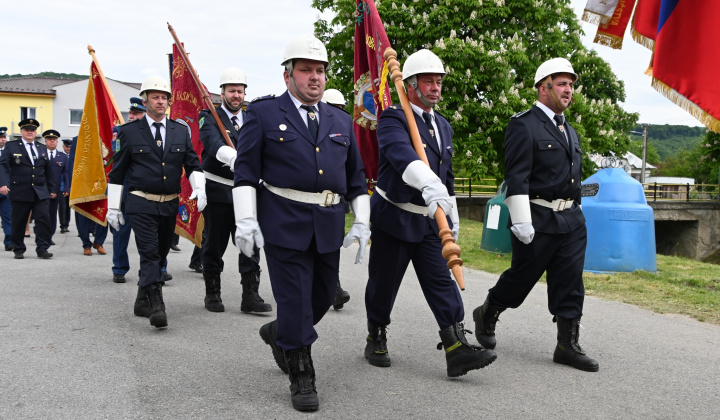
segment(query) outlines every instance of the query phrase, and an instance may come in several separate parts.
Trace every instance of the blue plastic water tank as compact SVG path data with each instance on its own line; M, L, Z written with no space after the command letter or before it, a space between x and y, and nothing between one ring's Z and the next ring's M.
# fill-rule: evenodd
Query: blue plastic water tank
M584 269L591 272L631 272L637 270L656 272L656 253L653 209L647 204L642 184L628 175L625 171L619 168L605 168L583 181L583 191L594 190L597 186L597 193L593 196L582 196L582 209L587 221L588 239Z

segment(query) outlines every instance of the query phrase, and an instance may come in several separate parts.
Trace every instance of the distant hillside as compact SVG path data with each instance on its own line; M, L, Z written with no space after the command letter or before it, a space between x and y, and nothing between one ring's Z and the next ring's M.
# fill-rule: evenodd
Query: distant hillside
M704 137L706 131L706 127L693 127L678 125L669 125L648 125L648 143L650 143L656 148L661 161L677 153L679 150L691 148ZM632 140L642 140L642 135L631 135ZM639 125L632 130L638 132L643 132L643 127Z
M85 75L80 75L72 73L67 73L45 72L41 72L36 74L8 74L0 75L0 79L16 78L21 77L44 77L53 78L76 79L85 79L89 76Z

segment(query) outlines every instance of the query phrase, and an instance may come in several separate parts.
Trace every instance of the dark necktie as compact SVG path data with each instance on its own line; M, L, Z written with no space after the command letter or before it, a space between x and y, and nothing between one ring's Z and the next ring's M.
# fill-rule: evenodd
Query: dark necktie
M567 133L565 132L564 125L564 117L561 115L556 115L553 117L560 132L564 134L567 143Z
M231 119L233 124L233 126L236 132L239 132L239 125L237 116L233 116Z
M160 130L161 126L162 128L162 123L156 122L154 122L153 125L156 129L154 138L158 147L162 148L163 143L162 140L162 136Z
M50 154L50 160L53 160L54 158L54 151L51 151Z
M301 107L307 111L307 124L312 138L316 140L318 134L319 126L317 118L314 107L307 105L301 105Z
M34 166L34 163L37 158L36 152L35 151L34 144L30 143L26 143L29 147L29 153L30 151L31 159Z
M437 140L437 136L435 135L435 131L434 127L432 123L432 118L430 114L426 112L423 112L423 118L427 126L432 138L435 142L436 146L438 144Z

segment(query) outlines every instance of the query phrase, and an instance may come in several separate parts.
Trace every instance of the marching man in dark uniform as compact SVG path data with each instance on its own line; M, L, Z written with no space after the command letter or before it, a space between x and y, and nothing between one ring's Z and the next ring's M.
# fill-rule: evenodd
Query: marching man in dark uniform
M55 130L46 130L43 134L48 152L48 156L51 166L55 189L51 192L55 193L55 197L50 199L49 204L49 208L51 235L51 244L53 244L52 239L56 231L57 227L58 212L59 204L64 198L69 196L69 189L68 156L57 150L58 139L61 134Z
M58 198L58 207L60 231L63 234L69 232L70 212L69 197L69 193ZM72 167L69 166L69 156L71 148L72 139L63 139L62 149L61 153L65 155L68 160L66 164L68 167L68 175L67 179L61 178L60 191L69 191L70 187L70 178L72 175Z
M160 76L150 76L142 83L140 95L147 110L146 117L128 123L120 127L116 140L121 144L120 150L115 156L113 167L109 175L107 220L116 231L125 223L120 207L124 187L128 192L125 203L125 210L130 216L130 223L133 230L140 259L140 281L135 306L135 313L147 314L151 325L159 329L168 325L162 291L164 282L161 268L172 243L178 209L178 195L181 190L180 181L184 168L193 190L190 199L196 198L198 208L201 212L206 204L205 179L200 167L198 158L192 147L191 136L187 127L166 117L166 112L171 96L170 84Z
M228 68L223 71L220 82L222 105L216 110L223 126L219 127L209 110L204 110L199 114L200 139L203 144L202 168L205 174L208 204L203 212L207 234L202 250L203 274L206 288L205 307L211 312L224 312L224 307L221 297L221 275L224 266L223 259L228 243L228 238L235 239L235 230L232 189L234 184L234 164L237 154L236 149L227 145L219 129L225 130L234 147L237 147L239 132L245 119L245 113L242 109L247 85L245 74L239 68ZM242 293L241 312L268 312L272 310L272 306L261 298L258 292L260 282L259 249L256 247L251 258L239 253L238 265L241 276Z
M0 218L2 222L2 226L4 237L3 244L5 247L5 251L12 251L13 247L11 242L12 206L9 198L7 194L0 193ZM7 139L7 127L0 127L0 160L3 160L3 155L7 153L5 150Z
M440 329L439 334L445 350L448 376L455 377L486 366L496 359L495 353L469 344L465 338L463 301L442 255L442 247L434 217L437 206L441 206L451 220L455 238L460 230L454 194L454 176L452 172L452 141L453 131L447 120L433 109L439 101L445 72L442 61L430 50L420 50L409 56L403 66L403 79L408 86L407 93L419 131L423 141L430 167L423 162L413 148L406 117L400 107L394 106L383 111L378 124L379 172L375 192L371 200L372 232L369 262L369 277L365 298L369 334L366 341L365 356L371 365L387 368L391 363L387 349L386 327L391 321L390 314L408 264L412 262L422 290Z
M21 131L22 140L14 142L7 143L0 159L0 194L5 195L9 192L13 210L12 225L12 244L16 259L22 259L26 250L24 239L25 226L32 211L35 220L36 250L38 258L45 259L51 259L53 254L48 252L51 242L51 235L49 209L49 200L56 197L55 186L51 171L51 167L46 146L36 141L35 137L39 123L36 119L24 119L19 124Z
M336 89L326 89L323 95L322 101L334 106L346 112L345 109L345 99L342 93ZM339 310L343 308L345 303L347 303L350 299L350 294L342 288L339 279L338 281L334 302L332 306L334 310Z
M541 64L536 71L535 86L538 91L538 101L533 108L511 117L505 136L505 150L507 197L505 201L510 212L511 238L513 252L511 267L502 274L495 286L491 288L483 305L475 309L473 313L478 341L487 348L496 348L495 327L499 316L506 308L518 308L545 271L547 275L548 308L558 328L557 343L553 361L595 373L599 368L597 361L588 357L579 344L579 331L584 299L584 286L582 277L587 237L585 222L581 207L581 173L582 151L577 133L564 119L563 111L571 104L574 85L578 78L569 61L563 58L554 58Z
M276 363L285 372L289 372L291 399L294 408L301 411L317 410L319 406L315 384L315 374L310 347L318 338L314 325L320 321L333 302L338 278L340 245L348 246L357 239L361 243L355 262L362 260L369 235L369 204L363 166L353 132L352 121L348 114L320 101L324 92L328 59L325 46L315 37L309 35L295 38L286 46L282 63L285 67L284 78L288 90L279 97L269 97L256 100L249 105L238 143L233 199L236 224L236 245L245 256L252 257L256 247L264 247L272 289L277 305L277 319L260 328L260 337L271 347ZM345 206L341 201L345 198L355 214L355 223L343 241Z

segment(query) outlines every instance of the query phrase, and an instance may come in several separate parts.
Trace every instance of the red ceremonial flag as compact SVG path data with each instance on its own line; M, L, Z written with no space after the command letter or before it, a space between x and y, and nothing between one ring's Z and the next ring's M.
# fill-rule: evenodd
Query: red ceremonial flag
M634 15L632 27L633 39L640 44L651 50L653 50L658 28L659 15L661 0L637 0L637 4Z
M203 147L199 137L199 130L198 119L199 113L203 107L203 96L195 82L177 46L173 43L173 53L171 57L171 69L172 103L170 109L170 118L174 120L182 120L189 126L192 134L192 145L199 158L201 159ZM179 205L175 231L179 235L184 237L199 247L201 246L204 223L203 215L197 210L197 200L188 200L192 192L192 188L186 176L182 176L181 181L181 192L179 196Z
M387 63L384 58L384 52L390 45L383 25L373 0L356 0L357 9L355 13L356 18L354 54L354 111L353 115L354 123L354 131L364 165L368 188L371 192L377 180L378 172L378 149L376 132L378 120L383 110L392 104L390 88L387 83L388 73Z
M716 19L720 14L720 0L662 0L659 16L653 63L653 87L687 111L714 132L720 132L720 79L716 73L720 65L720 44L717 36Z
M621 49L626 29L632 15L635 4L635 0L619 0L611 18L606 24L601 24L598 29L594 42L603 45L608 46L614 49Z
M113 155L111 145L113 127L123 123L122 117L114 103L112 95L102 72L94 59L91 65L88 86L81 124L75 149L75 155L70 196L70 206L79 213L102 225L106 225L107 203L106 189L107 185L107 175L111 168Z

